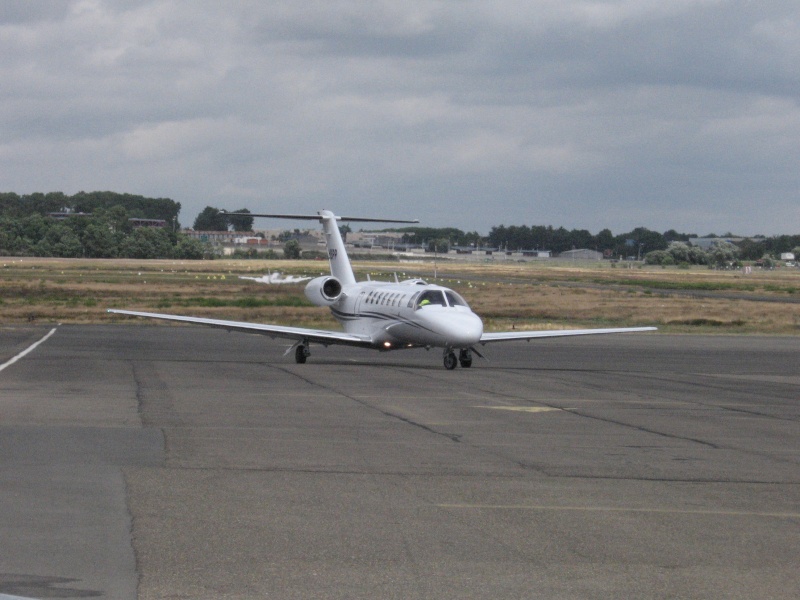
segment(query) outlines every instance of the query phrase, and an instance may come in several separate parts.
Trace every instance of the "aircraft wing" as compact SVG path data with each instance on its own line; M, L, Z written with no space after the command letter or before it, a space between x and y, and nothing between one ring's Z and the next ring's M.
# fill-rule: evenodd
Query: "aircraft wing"
M373 347L369 338L341 332L274 325L185 316L124 310L108 309L109 313L158 319L196 324L219 328L232 331L260 334L272 337L286 338L301 341L305 341L327 345L335 344L368 347Z
M484 333L479 340L481 344L506 341L521 340L528 340L540 338L574 336L621 333L653 331L658 329L655 327L634 327L632 328L580 329L572 330L552 330L530 331L513 331L489 333Z

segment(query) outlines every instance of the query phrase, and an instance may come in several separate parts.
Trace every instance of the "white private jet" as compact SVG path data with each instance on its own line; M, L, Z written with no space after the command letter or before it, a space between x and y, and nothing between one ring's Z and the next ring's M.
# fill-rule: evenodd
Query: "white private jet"
M473 354L481 355L475 347L480 344L551 337L654 331L656 327L646 327L569 330L484 332L482 321L459 294L451 289L416 279L394 282L356 281L337 223L341 220L355 222L415 223L419 221L340 217L327 210L321 210L315 215L272 215L246 213L250 217L262 217L298 220L316 220L322 224L327 246L331 275L314 278L306 285L305 294L314 305L328 308L344 328L341 332L206 318L110 309L111 313L183 322L295 340L286 355L294 349L296 363L305 363L310 354L311 342L325 346L337 344L376 349L382 351L411 348L442 348L445 369L452 370L459 364L464 368L472 366Z

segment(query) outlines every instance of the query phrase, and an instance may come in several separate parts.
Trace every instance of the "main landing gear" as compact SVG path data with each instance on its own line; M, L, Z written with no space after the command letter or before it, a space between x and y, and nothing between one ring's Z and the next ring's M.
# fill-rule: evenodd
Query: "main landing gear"
M452 350L446 349L444 353L444 357L443 361L444 367L448 370L454 370L459 362L463 368L468 368L472 366L472 353L470 349L461 349L457 359L455 354Z
M296 346L295 351L295 357L296 363L300 364L304 364L310 355L310 351L308 343L303 343Z

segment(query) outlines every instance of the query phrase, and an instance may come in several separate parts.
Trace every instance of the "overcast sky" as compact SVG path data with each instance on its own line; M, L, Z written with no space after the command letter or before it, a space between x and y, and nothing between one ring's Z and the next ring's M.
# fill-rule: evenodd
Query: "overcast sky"
M445 1L229 0L83 1L3 0L0 11L0 190L20 193L108 190L175 199L182 204L181 224L190 226L203 207L311 213L323 207L354 216L419 218L425 226L450 226L487 233L492 225L544 224L621 233L638 226L664 231L758 234L800 233L800 4L795 0L509 0ZM261 221L256 226L270 229L279 225Z

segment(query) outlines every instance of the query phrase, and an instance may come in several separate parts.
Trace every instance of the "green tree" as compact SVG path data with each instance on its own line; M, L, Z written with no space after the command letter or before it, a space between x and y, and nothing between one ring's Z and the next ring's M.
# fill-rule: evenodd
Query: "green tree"
M229 213L226 215L230 225L232 226L234 231L239 232L249 232L253 230L254 217L235 215ZM240 213L251 213L248 209L244 208L233 212Z
M98 209L107 209L117 206L122 206L130 216L138 218L157 219L164 220L172 226L177 226L177 221L181 206L179 203L167 198L148 198L141 196L129 194L121 194L108 191L87 193L82 191L67 199L75 211L95 214Z
M25 238L30 244L34 244L38 242L44 237L53 221L38 214L33 214L28 217L21 220L21 237Z
M218 209L208 205L198 216L194 222L193 229L197 231L228 231L228 217Z
M119 255L128 258L146 259L163 258L171 258L174 250L169 237L169 232L162 228L145 227L141 227L134 230L130 235L126 236L120 245L119 250Z
M709 260L708 254L700 247L691 245L689 248L689 261L691 264L702 265L708 264Z
M766 243L762 240L743 239L738 245L740 250L740 255L741 259L754 261L762 257L766 250Z
M434 252L442 254L446 254L449 250L450 246L449 240L445 238L437 238L439 239L429 240L427 248L427 252Z
M178 239L177 244L174 250L174 257L179 259L190 260L196 260L203 259L206 255L210 253L207 245L199 240L183 235L178 235Z
M673 258L674 262L678 264L683 263L690 263L690 249L687 243L679 241L674 241L669 244L666 252Z
M287 259L299 259L301 256L301 249L300 245L298 241L294 239L290 239L285 243L284 248L284 257Z
M645 254L644 259L645 264L652 265L670 265L675 264L674 258L672 256L668 251L662 250L655 250Z
M66 258L75 258L83 256L83 247L79 237L64 223L54 223L49 229L43 238L36 247L35 253L40 256L52 256Z
M610 229L606 228L598 233L595 237L597 248L600 252L607 250L613 250L614 246L614 236Z
M107 223L97 220L93 220L87 224L83 231L81 241L85 252L85 256L91 258L111 258L117 256L117 240L113 232Z
M128 212L122 205L116 205L106 209L98 209L92 216L107 221L112 231L125 234L130 233L133 229Z
M483 240L482 236L476 231L474 231L465 233L463 240L464 245L478 247L482 246Z
M737 262L738 248L732 244L721 240L714 242L708 253L709 259L709 263L719 268L728 266Z

